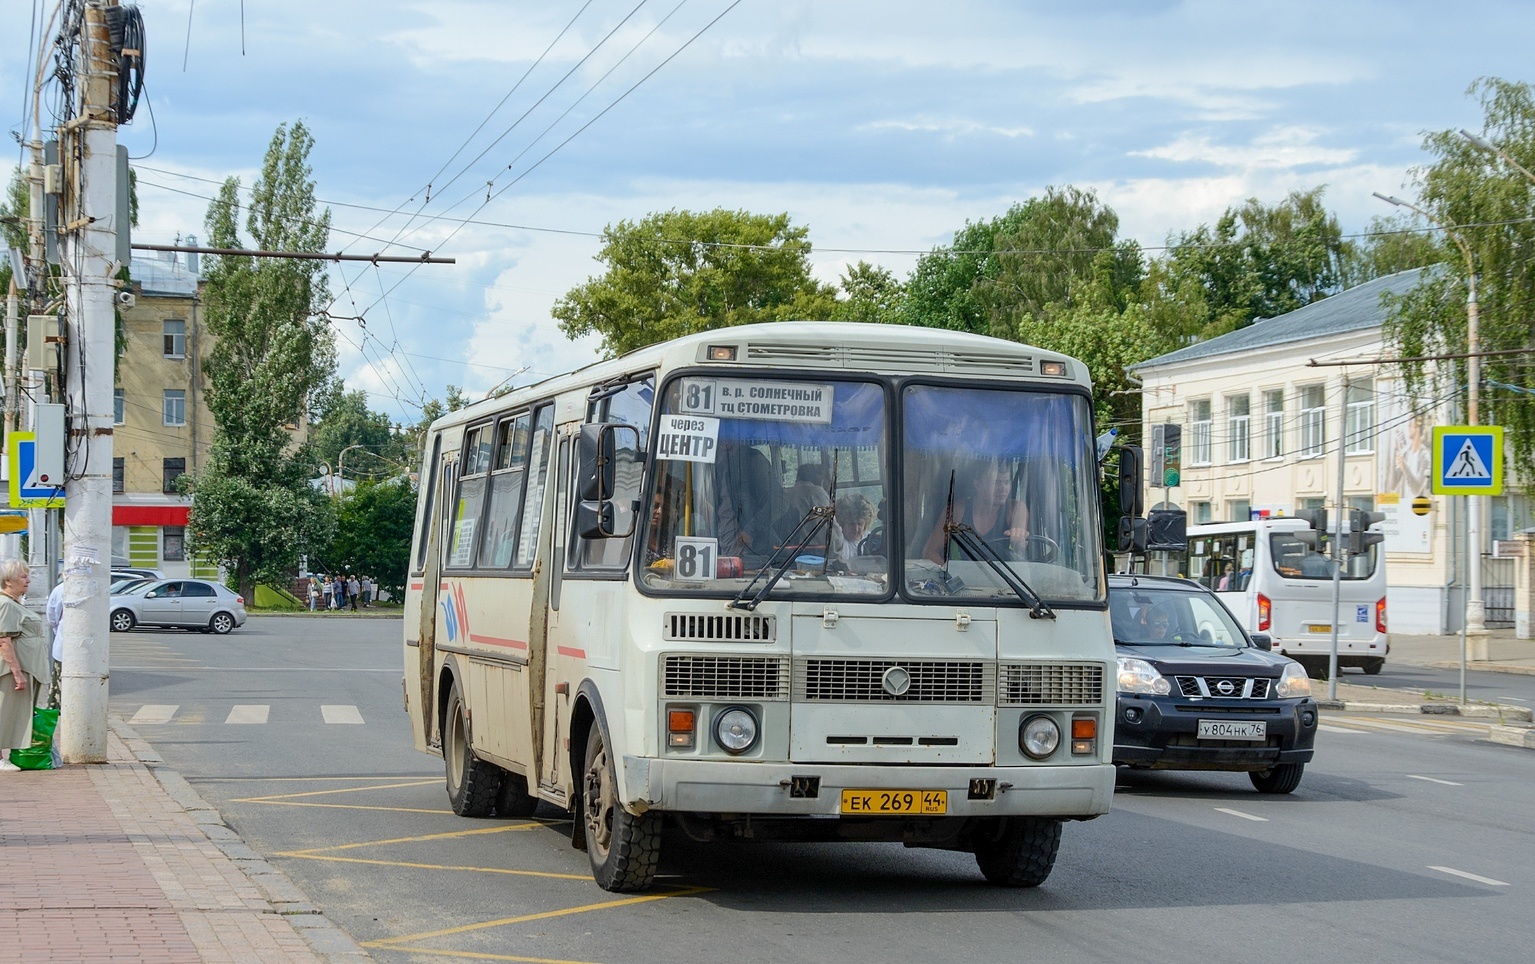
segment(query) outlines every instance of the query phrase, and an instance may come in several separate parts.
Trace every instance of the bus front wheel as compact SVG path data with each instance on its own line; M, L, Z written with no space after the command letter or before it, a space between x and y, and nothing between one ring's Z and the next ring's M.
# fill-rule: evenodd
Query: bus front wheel
M474 753L471 745L467 715L457 681L451 688L446 710L443 743L447 790L453 812L459 816L475 818L489 817L496 803L503 773L499 767L479 759Z
M654 812L638 815L627 812L619 801L613 759L600 725L593 724L588 735L582 781L582 810L588 854L594 879L605 891L628 892L645 890L652 884L659 860L660 840L660 815Z
M1014 887L1033 887L1042 884L1053 870L1061 838L1062 822L1051 818L1014 816L998 818L974 836L974 851L978 866L988 881L994 885Z

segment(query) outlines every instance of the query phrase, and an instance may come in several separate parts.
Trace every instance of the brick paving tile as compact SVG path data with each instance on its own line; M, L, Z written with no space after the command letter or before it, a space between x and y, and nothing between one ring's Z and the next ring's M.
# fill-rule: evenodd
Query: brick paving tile
M97 766L69 766L57 771L0 773L0 961L39 962L233 962L321 962L286 917L276 914L258 886L208 838L194 818L175 801L114 733L109 738L109 763Z

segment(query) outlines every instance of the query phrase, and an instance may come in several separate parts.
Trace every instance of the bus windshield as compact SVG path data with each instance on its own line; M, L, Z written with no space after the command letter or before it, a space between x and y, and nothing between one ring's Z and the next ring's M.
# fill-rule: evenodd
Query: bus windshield
M718 377L698 375L671 380L664 394L653 445L655 488L642 562L645 585L655 589L738 592L764 566L786 566L772 595L825 594L880 596L889 590L889 562L878 511L886 504L887 424L884 387L873 382L771 377Z
M1096 460L1092 445L1092 414L1085 396L992 388L915 385L904 390L904 589L915 600L997 599L1015 596L995 567L977 559L944 527L949 522L968 526L1030 590L1049 601L1098 601L1103 599Z

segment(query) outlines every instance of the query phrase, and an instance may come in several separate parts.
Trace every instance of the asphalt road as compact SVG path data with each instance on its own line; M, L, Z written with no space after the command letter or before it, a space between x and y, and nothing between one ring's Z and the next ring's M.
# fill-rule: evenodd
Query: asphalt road
M230 637L147 631L113 636L112 706L261 853L290 876L333 920L384 962L474 959L631 962L871 962L971 959L1090 961L1160 957L1250 961L1509 960L1527 959L1535 928L1528 909L1535 886L1534 753L1486 743L1476 726L1462 720L1325 714L1317 759L1293 796L1261 797L1241 774L1124 774L1111 815L1067 828L1055 872L1043 887L1024 891L997 890L984 884L970 856L884 845L699 844L669 834L655 892L638 896L607 894L590 881L585 855L570 848L564 814L546 807L534 821L464 820L447 810L439 759L411 750L401 701L399 621L320 617L256 617Z

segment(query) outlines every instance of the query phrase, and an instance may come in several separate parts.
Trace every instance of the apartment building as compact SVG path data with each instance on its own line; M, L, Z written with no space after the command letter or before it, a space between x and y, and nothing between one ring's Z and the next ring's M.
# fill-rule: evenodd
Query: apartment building
M1230 521L1338 505L1384 512L1390 630L1403 633L1440 633L1459 630L1462 599L1459 576L1464 524L1464 499L1434 496L1425 516L1411 511L1414 497L1429 494L1429 447L1432 426L1462 422L1463 398L1455 386L1409 394L1396 365L1378 361L1395 353L1384 341L1382 296L1410 291L1425 268L1373 280L1282 316L1142 362L1129 370L1143 385L1143 439L1157 423L1181 425L1181 473L1176 487L1150 489L1148 503L1184 509L1190 523ZM1482 567L1488 625L1513 624L1513 560L1497 559L1498 544L1531 524L1524 494L1509 487L1511 494L1491 499L1483 526L1484 545L1472 556Z
M159 568L169 575L218 576L216 567L194 563L187 551L186 529L192 500L177 493L175 479L198 470L209 455L214 425L206 400L207 382L200 363L211 347L201 325L197 255L165 253L159 257L136 258L131 267L137 304L122 311L124 343L118 362L114 404L113 559L118 564Z

